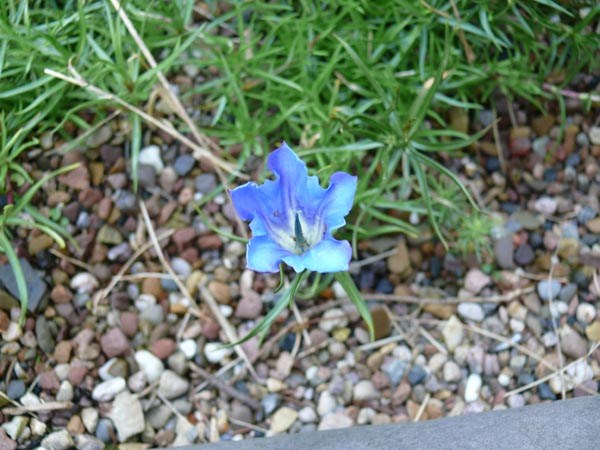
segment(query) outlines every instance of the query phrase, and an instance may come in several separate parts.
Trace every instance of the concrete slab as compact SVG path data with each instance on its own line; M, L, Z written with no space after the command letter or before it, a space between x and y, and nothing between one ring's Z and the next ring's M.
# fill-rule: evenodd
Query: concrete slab
M600 449L600 396L595 396L552 402L515 409L483 413L416 423L373 426L359 426L348 429L250 439L238 442L224 442L178 448L186 450L311 450L416 449L483 449L487 450L504 449L534 450L547 449Z

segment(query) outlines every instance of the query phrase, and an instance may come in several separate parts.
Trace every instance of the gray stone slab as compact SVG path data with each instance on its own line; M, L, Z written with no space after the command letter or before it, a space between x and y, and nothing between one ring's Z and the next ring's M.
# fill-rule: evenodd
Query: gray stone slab
M226 442L178 448L188 450L320 450L405 449L482 449L486 450L505 449L533 450L548 449L600 449L600 395L547 403L508 410L483 413L416 423L373 426L359 426L348 429L250 439L238 442Z

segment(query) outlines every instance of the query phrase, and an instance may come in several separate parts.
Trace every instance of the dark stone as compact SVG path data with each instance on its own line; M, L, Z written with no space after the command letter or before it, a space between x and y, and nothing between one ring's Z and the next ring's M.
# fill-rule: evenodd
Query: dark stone
M394 292L394 285L386 278L382 278L377 284L376 288L375 289L376 291L385 294L390 294Z
M125 191L120 191L117 197L115 202L116 206L121 212L126 213L133 213L137 211L138 207L138 203L137 198L133 193Z
M543 176L543 180L546 182L553 182L557 180L558 175L558 171L554 168L550 167L545 170Z
M566 158L565 165L567 167L572 167L576 168L580 163L581 161L581 157L576 153L572 153Z
M534 249L538 249L542 247L543 243L543 238L541 234L536 232L532 232L529 236L529 240L528 241L532 248Z
M429 269L431 273L431 277L434 278L438 278L441 276L442 268L443 264L441 259L436 256L432 256L429 262Z
M532 248L529 244L521 244L517 249L514 255L514 259L515 263L519 266L525 266L531 263L535 258L535 253Z
M46 291L46 284L43 280L42 273L34 269L26 259L20 258L19 260L26 283L29 301L28 308L29 312L34 312L37 308L42 298ZM13 297L20 298L16 280L11 265L7 263L0 266L0 282Z
M408 380L410 384L414 386L415 385L420 383L426 379L427 375L427 371L420 365L414 365L410 370L408 374Z
M184 176L188 174L193 168L196 161L194 157L188 154L183 154L178 157L175 161L174 166L175 172L180 176Z
M139 185L143 188L149 189L156 186L156 170L153 166L145 164L139 164L138 169L138 175Z
M296 338L296 334L294 333L288 333L281 339L279 343L279 347L281 351L286 351L291 352L294 346Z
M494 156L490 156L486 159L485 163L485 167L487 172L491 173L500 170L501 166L499 158L498 158Z
M266 395L260 400L264 410L265 416L269 416L281 405L282 399L281 395L273 393L270 393Z
M364 270L360 272L359 284L359 288L362 290L371 290L375 283L375 273L370 270Z
M6 394L10 399L15 400L19 399L20 397L24 395L26 388L25 383L19 379L14 379L16 380L11 380L6 389Z
M207 194L213 191L217 186L217 179L215 175L211 173L206 173L197 176L194 181L196 191L203 194Z
M556 396L547 383L540 383L537 387L538 396L539 396L541 400L556 400Z

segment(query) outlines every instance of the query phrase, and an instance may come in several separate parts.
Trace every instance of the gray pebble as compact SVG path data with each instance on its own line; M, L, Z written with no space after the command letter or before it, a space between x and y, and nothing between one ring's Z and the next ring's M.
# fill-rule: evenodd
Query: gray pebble
M174 167L175 170L178 175L183 176L187 175L192 169L196 161L194 157L188 154L181 155L175 160Z
M10 399L15 400L19 399L25 393L26 387L23 381L19 379L15 379L10 381L6 390L6 394Z
M194 181L196 191L203 194L207 194L213 191L217 186L217 179L215 175L211 173L202 174L197 176Z
M422 382L427 376L427 371L423 366L419 365L414 365L410 370L408 374L408 379L409 383L413 386Z
M537 292L540 298L545 301L549 301L551 297L553 299L559 295L561 288L561 283L556 280L541 280L537 285Z

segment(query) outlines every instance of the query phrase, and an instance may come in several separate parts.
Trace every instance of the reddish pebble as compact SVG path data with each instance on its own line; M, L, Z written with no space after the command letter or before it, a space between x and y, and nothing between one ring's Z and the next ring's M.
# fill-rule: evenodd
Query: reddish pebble
M103 335L100 342L102 350L106 356L110 358L122 355L126 353L130 348L130 344L127 338L121 330L115 327Z
M71 301L73 297L73 295L70 290L66 287L58 283L52 290L50 296L53 302L58 304L62 304L67 303Z
M175 351L176 347L176 343L172 339L166 338L162 338L155 341L152 345L151 350L154 355L160 359L165 359L171 355Z
M121 328L126 336L131 338L136 334L138 325L138 316L135 312L125 311L120 314L120 322Z
M207 339L212 340L217 339L220 329L219 325L214 321L209 319L209 320L204 321L202 324L202 333Z
M89 370L79 361L73 361L70 366L68 377L69 381L75 386L80 385L83 381Z
M69 362L72 350L72 343L69 341L61 341L56 345L53 356L57 363L67 363Z
M196 236L196 230L192 227L188 227L177 230L173 235L172 240L176 246L179 252L183 251L188 245Z
M60 385L60 381L57 376L54 370L49 370L41 373L39 380L39 385L42 390L49 391L55 391L59 389Z

